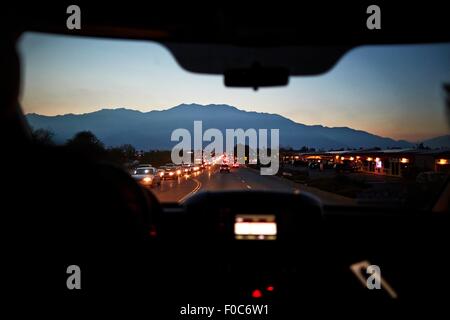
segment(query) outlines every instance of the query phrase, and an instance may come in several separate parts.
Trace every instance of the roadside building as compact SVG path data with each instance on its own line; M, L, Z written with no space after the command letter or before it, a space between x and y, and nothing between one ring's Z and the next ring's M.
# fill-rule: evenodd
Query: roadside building
M432 150L410 149L387 149L385 150L354 150L301 153L291 153L283 156L283 160L293 163L296 161L301 161L308 164L322 163L322 166L329 167L332 165L335 167L343 166L347 168L351 168L351 171L356 171L373 174L400 177L414 176L421 172L433 172L450 173L450 150Z

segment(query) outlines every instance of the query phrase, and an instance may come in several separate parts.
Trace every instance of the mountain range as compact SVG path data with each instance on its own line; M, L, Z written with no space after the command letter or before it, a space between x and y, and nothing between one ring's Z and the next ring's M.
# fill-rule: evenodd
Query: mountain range
M320 125L305 125L276 114L252 112L240 110L232 106L221 104L200 105L196 104L182 104L165 110L156 110L145 112L122 108L114 109L102 109L91 113L48 116L32 113L25 115L29 123L34 129L42 128L51 130L55 134L54 138L56 142L63 143L79 131L88 130L92 132L107 146L116 146L124 144L132 144L135 148L145 150L158 150L171 149L177 142L170 141L172 130L179 128L186 128L193 133L193 121L198 120L203 120L203 131L209 128L216 128L222 131L225 137L225 129L280 129L280 146L285 147L300 148L304 146L327 150L345 148L411 148L415 143L378 136L367 132L346 127L328 127ZM450 135L423 141L424 145L434 148L439 147L450 147Z

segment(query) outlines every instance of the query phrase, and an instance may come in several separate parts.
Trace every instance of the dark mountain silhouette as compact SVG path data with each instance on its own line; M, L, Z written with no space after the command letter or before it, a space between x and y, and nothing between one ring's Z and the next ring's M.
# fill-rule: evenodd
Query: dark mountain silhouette
M54 116L45 116L31 113L26 116L31 126L35 129L41 128L52 130L55 134L54 139L58 142L64 142L78 132L84 130L90 130L107 146L115 146L123 144L131 144L138 149L170 149L177 143L170 141L172 130L179 128L185 128L192 132L194 120L203 120L203 131L209 128L217 128L225 135L225 129L249 128L260 129L280 129L280 146L298 148L305 146L323 149L350 148L370 148L374 147L387 148L399 147L403 148L412 147L412 143L405 141L397 141L392 139L371 134L367 132L344 127L327 127L319 125L306 125L298 123L276 114L261 113L244 111L228 105L214 105L182 104L175 107L161 111L142 112L123 108L117 109L103 109L95 112L77 115L73 114Z
M422 142L424 146L432 148L450 148L450 135L443 135L445 136L441 136L429 139Z

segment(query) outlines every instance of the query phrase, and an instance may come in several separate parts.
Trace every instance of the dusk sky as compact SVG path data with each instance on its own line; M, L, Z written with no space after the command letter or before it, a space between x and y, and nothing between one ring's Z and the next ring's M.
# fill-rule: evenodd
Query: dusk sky
M223 77L188 73L178 65L169 51L161 45L153 42L97 39L27 33L21 40L19 46L23 65L22 104L25 113L37 113L47 115L90 112L105 108L126 108L144 111L167 109L182 103L217 104L229 104L244 110L280 114L297 122L310 125L345 126L366 131L383 136L413 141L448 134L449 130L446 120L442 84L450 81L450 44L390 46L368 46L357 48L345 55L331 71L321 76L309 77L291 77L288 87L263 88L255 92L251 89L230 89L223 86Z

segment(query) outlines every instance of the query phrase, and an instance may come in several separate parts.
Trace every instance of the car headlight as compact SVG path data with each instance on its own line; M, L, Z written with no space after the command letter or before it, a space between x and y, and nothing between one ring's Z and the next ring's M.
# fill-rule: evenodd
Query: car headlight
M160 172L159 176L160 174L160 177L163 177L164 173L162 172Z
M143 178L143 181L146 183L150 183L152 180L152 178L150 177L147 177Z
M181 174L181 170L177 170L177 173L178 175Z
M172 176L175 174L173 172L169 172L169 175Z

